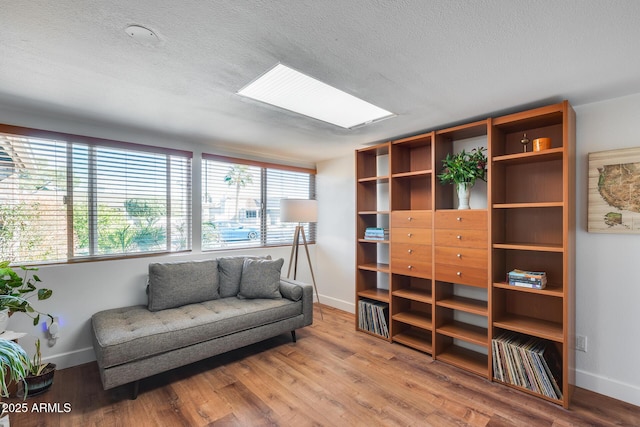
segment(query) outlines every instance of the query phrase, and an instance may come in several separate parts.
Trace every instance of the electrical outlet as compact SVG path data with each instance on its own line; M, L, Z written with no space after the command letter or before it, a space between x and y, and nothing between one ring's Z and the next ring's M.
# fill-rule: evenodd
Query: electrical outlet
M579 351L587 352L587 338L588 337L580 335L576 335L575 349Z

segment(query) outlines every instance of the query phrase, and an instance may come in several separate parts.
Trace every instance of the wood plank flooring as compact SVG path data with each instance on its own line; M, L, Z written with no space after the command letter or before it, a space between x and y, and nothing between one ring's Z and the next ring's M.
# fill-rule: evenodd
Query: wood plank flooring
M122 387L106 392L102 390L96 363L90 363L57 372L54 385L47 393L27 399L28 412L11 414L11 427L55 426L400 426L640 426L640 408L578 388L569 410L489 381L433 360L427 355L397 344L390 344L354 330L354 316L323 305L324 320L320 320L317 308L314 325L297 331L298 342L293 344L288 333L270 340L143 380L138 400L129 400L130 387ZM24 403L18 399L9 399L4 403Z

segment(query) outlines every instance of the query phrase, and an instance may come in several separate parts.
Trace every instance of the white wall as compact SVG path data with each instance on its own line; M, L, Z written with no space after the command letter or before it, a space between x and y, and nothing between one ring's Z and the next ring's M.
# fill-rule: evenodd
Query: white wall
M640 406L640 372L637 361L640 354L640 280L635 263L640 261L640 235L595 234L586 232L587 180L587 154L591 152L622 148L640 147L640 94L576 107L577 119L577 187L576 204L577 216L576 333L588 337L587 352L576 352L577 375L576 380L578 386ZM318 195L320 202L320 217L317 260L322 279L320 293L325 303L354 312L355 221L355 202L354 177L354 158L350 156L318 163Z
M635 263L640 261L640 235L599 234L587 232L587 205L588 153L612 149L640 147L640 94L576 107L577 119L577 197L576 202L577 218L576 245L577 249L576 296L576 334L587 336L587 352L576 352L577 385L640 406L640 370L637 365L640 354L640 280Z
M318 163L316 187L319 210L318 215L318 232L316 249L318 290L323 303L355 314L355 184L355 152L352 155Z

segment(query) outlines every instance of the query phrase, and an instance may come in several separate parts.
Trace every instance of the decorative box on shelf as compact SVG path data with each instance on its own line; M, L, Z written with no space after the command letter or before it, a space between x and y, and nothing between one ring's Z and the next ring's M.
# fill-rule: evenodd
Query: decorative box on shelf
M547 282L546 272L525 271L517 269L515 269L507 274L507 281L509 285L528 288L533 289L545 289Z

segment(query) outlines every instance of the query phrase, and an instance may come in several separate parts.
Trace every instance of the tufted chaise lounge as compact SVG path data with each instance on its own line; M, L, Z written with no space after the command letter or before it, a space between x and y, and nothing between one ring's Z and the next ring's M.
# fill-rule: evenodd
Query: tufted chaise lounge
M102 311L92 316L92 327L94 347L104 390L128 383L134 383L133 397L137 396L139 380L143 378L273 337L289 331L295 343L295 329L312 324L312 285L280 278L280 268L275 272L278 262L241 257L229 257L215 260L154 264L149 265L149 306L139 305ZM271 282L264 290L252 282L256 280ZM242 280L243 271L249 279Z

